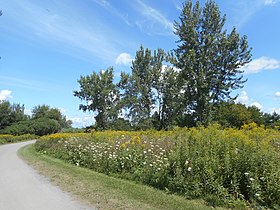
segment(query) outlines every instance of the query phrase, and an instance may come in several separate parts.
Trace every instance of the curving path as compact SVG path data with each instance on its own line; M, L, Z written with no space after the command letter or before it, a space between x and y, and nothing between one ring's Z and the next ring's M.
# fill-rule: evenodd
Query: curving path
M19 148L28 144L34 143L36 141L30 141L28 142L24 142L0 146L0 209L3 210L90 210L91 208L83 205L71 199L69 195L61 191L59 188L52 185L43 177L36 173L36 171L29 166L16 155Z

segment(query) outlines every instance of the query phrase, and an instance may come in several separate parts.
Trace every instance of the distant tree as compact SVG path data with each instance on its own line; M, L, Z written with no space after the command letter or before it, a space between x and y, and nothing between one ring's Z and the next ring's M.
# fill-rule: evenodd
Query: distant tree
M96 113L95 119L96 121L96 129L107 129L109 123L117 119L119 110L117 104L118 104L119 94L113 81L114 79L113 68L111 67L104 71L100 71L99 73L94 72L87 76L81 76L78 82L80 85L80 91L74 91L74 95L80 99L85 101L85 104L80 104L79 109L85 111L91 111Z
M271 113L270 115L270 113L266 113L263 115L264 121L265 126L268 127L273 128L277 126L278 126L279 129L280 127L280 114L279 114L275 112Z
M6 127L11 125L14 123L27 119L27 117L24 113L24 105L16 104L12 104L8 101L4 101L0 102L0 130L5 128Z
M46 117L50 109L51 109L50 106L46 105L37 105L39 106L35 106L32 110L31 113L32 111L32 119L37 119L41 118Z
M232 101L228 101L230 102L221 102L216 108L215 117L213 117L213 120L217 122L223 126L224 127L232 127L241 128L244 124L248 124L254 122L252 115L252 112L243 104L239 104L241 103L236 104Z
M264 125L265 123L264 115L260 110L258 107L254 106L250 106L247 108L248 110L251 114L252 121L256 123L258 125Z
M30 125L31 129L32 129L34 134L40 136L56 133L60 131L61 130L61 126L57 120L52 119L42 117L44 118L40 118L31 120Z
M59 123L62 128L66 128L69 127L69 123L71 122L67 122L66 117L62 115L61 111L60 110L56 108L52 108L48 105L37 105L39 106L35 106L32 110L32 119L36 119L45 118L55 120ZM70 125L71 127L71 124Z
M184 3L179 20L174 23L175 33L179 38L177 48L175 52L176 59L175 66L181 70L179 75L181 87L185 94L183 103L186 105L185 112L194 113L194 117L196 122L206 125L211 121L211 114L216 104L221 101L232 98L230 94L232 90L241 88L245 81L242 76L243 71L239 68L251 61L251 49L249 49L246 36L240 37L235 28L229 33L223 29L226 20L226 16L221 16L218 5L211 0L206 2L205 6L202 9L198 0L194 5L191 0Z

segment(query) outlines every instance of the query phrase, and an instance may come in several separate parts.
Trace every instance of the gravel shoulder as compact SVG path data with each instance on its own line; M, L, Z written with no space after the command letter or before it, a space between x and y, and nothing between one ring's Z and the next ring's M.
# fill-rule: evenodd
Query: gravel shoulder
M79 202L74 200L69 195L50 183L47 179L39 174L18 157L17 153L18 149L24 146L36 142L34 141L33 141L4 145L0 146L0 209L11 210L85 210L91 210L92 208L79 203Z

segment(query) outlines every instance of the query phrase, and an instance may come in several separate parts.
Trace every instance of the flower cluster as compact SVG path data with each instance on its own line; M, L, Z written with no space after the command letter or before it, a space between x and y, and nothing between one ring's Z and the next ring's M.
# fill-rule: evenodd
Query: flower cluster
M155 187L184 195L190 197L203 197L207 195L216 196L219 201L232 204L237 200L244 200L261 205L271 207L280 205L280 153L278 145L280 141L280 132L276 130L267 130L263 128L246 126L243 130L227 129L222 130L219 126L215 125L208 128L177 129L173 131L124 132L118 131L95 132L90 134L56 134L44 137L35 144L37 150L61 159L80 167L86 167L96 171L123 178L135 180Z

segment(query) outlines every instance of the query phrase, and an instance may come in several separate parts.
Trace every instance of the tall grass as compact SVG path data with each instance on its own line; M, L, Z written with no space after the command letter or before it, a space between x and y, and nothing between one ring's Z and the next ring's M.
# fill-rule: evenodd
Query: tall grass
M170 192L182 195L188 198L203 198L213 205L226 205L241 208L247 205L254 206L263 206L278 209L280 208L280 158L279 154L280 132L275 130L261 128L251 124L240 130L232 129L221 129L217 124L206 128L178 129L171 131L122 132L113 131L97 132L90 134L57 134L44 137L34 145L38 151L62 159L75 165L92 169L99 172L143 183Z

